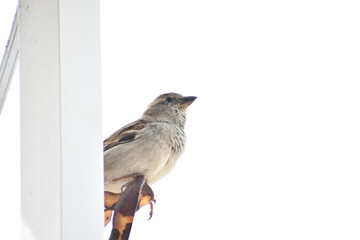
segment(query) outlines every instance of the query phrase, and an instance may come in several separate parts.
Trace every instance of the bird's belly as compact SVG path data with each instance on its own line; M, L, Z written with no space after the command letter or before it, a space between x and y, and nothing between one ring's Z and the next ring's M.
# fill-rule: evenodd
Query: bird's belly
M159 144L150 148L144 148L144 146L138 147L123 145L118 146L108 150L104 154L105 191L117 192L121 192L121 187L134 178L131 178L121 181L116 180L129 176L144 175L146 179L153 179L165 166L171 154L171 147Z

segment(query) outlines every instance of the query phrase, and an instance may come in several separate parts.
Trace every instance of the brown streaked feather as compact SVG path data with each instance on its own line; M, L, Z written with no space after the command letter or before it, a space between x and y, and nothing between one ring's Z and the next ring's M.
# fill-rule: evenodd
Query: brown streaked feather
M114 133L103 142L103 147L105 152L106 151L115 146L129 142L135 140L137 137L137 132L145 127L145 121L141 120L138 120L125 126Z

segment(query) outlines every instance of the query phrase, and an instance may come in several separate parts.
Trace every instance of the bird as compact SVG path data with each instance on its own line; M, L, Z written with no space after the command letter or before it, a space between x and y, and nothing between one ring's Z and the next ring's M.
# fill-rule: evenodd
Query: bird
M150 185L161 179L173 169L177 161L185 149L186 138L184 130L186 119L186 109L193 103L197 97L193 96L183 96L177 93L166 93L157 97L146 109L141 118L121 128L105 139L103 143L104 151L104 173L105 191L117 194L121 194L126 186L138 176L144 176L145 182Z

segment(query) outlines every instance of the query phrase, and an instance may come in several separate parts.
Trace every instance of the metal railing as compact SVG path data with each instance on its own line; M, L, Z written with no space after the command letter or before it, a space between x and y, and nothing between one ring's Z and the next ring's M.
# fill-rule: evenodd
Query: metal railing
M18 11L16 11L11 31L4 55L0 67L0 115L6 99L8 90L10 86L13 75L17 65L18 59L18 51L19 47L18 40Z

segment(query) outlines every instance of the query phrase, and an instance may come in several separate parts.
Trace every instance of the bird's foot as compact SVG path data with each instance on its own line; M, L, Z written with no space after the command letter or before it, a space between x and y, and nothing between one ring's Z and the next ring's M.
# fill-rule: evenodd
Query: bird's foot
M156 202L156 200L154 199L149 203L150 205L150 217L148 219L149 221L152 217L153 213L153 207Z
M153 206L156 201L155 201L153 192L149 185L145 182L145 178L143 176L139 176L134 179L136 180L130 182L126 185L126 189L122 193L118 194L107 192L105 192L105 224L107 224L111 219L112 210L115 210L113 218L113 227L111 236L109 240L128 239L130 232L134 216L136 211L145 205L150 204L151 211L149 220L153 214Z
M144 183L143 188L142 186L140 197L139 204L138 208L140 209L142 207L148 204L150 204L150 216L148 220L149 220L152 218L153 212L153 206L156 202L156 200L154 198L154 194L152 190L148 184L146 183Z

